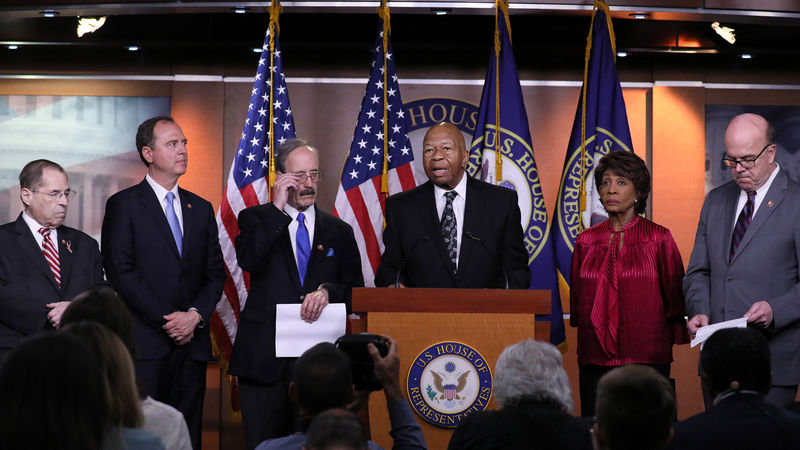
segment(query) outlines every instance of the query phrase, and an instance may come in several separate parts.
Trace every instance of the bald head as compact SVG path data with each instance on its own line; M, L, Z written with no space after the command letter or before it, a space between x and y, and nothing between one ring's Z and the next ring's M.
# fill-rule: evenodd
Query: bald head
M431 127L426 134L423 141L423 166L427 176L434 184L448 190L452 190L462 180L468 158L464 136L456 126L447 122L442 122Z
M734 165L731 169L732 176L741 189L748 192L757 190L766 183L776 166L775 162L774 127L763 117L757 114L747 113L734 117L727 127L724 138L727 158L736 161L755 161L753 167L746 168L740 163Z

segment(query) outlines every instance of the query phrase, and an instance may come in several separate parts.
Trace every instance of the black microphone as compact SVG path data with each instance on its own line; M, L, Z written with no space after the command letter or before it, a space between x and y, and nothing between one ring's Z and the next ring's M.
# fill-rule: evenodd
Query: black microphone
M466 229L464 232L464 236L479 243L486 251L488 255L492 254L487 245L478 237ZM505 271L501 267L501 271L504 277L505 285L504 289L509 289L509 283L507 275Z
M407 259L403 259L397 273L396 280L394 285L395 289L400 287L400 278L402 271L407 263ZM415 242L412 246L409 253L413 253L419 243L425 241L429 241L429 238L426 236L420 236Z

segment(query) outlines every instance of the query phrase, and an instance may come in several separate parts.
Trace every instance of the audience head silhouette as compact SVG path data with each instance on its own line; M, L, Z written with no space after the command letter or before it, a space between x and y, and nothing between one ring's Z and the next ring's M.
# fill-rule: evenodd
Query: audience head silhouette
M100 450L112 425L108 405L108 398L101 368L90 346L77 337L67 333L47 333L26 340L11 353L0 375L0 448L19 450Z
M664 448L669 442L673 433L672 425L676 412L676 403L673 389L669 381L652 368L647 366L630 365L617 368L604 375L598 383L596 408L596 424L594 428L594 438L600 448L611 450L655 450Z

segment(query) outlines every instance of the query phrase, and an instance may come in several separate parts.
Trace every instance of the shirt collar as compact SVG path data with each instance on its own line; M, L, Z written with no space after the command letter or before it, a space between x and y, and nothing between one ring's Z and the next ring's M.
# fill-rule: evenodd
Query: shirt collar
M284 207L284 212L291 217L293 221L297 219L298 214L301 213L297 209L291 206L287 203ZM304 216L307 221L311 221L315 219L315 207L316 206L312 205L303 212Z
M26 211L23 210L22 215L23 219L28 226L34 234L34 235L38 234L39 230L44 226L40 224L35 219L28 215Z
M166 189L155 181L148 173L145 178L148 183L154 191L159 201L159 202L163 202L168 192L173 192L176 198L178 198L178 187L177 183L170 191Z
M771 186L771 185L778 173L780 169L780 167L776 161L776 166L766 183L756 190L756 197L763 199L766 194Z
M455 191L460 198L466 199L466 188L467 180L466 182L467 176L466 171L462 176L461 180L457 185L452 191ZM450 192L449 191L434 184L434 191L436 198L440 198L444 196L446 192Z

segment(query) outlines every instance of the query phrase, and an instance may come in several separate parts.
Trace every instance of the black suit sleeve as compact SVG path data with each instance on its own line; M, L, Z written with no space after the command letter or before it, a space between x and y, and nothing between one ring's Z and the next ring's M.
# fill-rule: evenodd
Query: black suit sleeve
M226 277L226 273L222 253L219 242L218 231L216 220L213 209L209 203L205 203L207 206L207 230L209 230L206 236L207 246L207 260L201 288L194 299L190 302L190 307L197 308L204 320L208 320L214 312L216 304L220 301Z
M37 298L33 292L17 280L12 269L6 267L7 259L3 258L0 264L0 324L26 335L30 335L45 328L47 324L47 310L41 298ZM56 297L51 301L59 301Z
M364 283L362 271L360 254L355 240L354 233L351 227L342 223L340 233L342 257L337 268L337 275L336 280L327 280L323 282L328 290L330 302L346 303L348 314L351 310L352 287L363 287Z
M381 257L381 262L376 272L374 283L376 287L384 287L394 285L398 279L398 275L401 269L402 263L404 258L402 254L402 244L400 240L398 225L393 222L393 200L391 197L386 200L385 215L386 225L382 237L384 245L384 251Z
M509 200L506 210L509 212L505 230L502 252L502 264L503 270L508 279L508 287L514 289L528 289L530 282L530 270L528 266L528 255L524 245L523 234L521 223L521 214L518 204L516 192L508 190L512 195L508 196Z
M248 208L240 212L238 219L240 233L235 239L235 244L238 264L244 270L256 275L262 273L265 269L274 247L279 241L283 232L291 222L291 218L271 203L266 205Z

